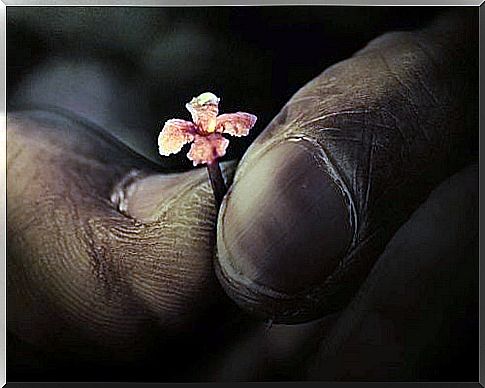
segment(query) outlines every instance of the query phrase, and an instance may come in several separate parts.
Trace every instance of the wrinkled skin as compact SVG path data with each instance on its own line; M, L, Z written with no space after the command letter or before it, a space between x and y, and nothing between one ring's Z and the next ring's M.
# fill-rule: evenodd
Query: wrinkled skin
M83 366L102 366L111 380L127 378L119 365L141 370L137 380L262 380L267 379L384 380L434 379L427 363L446 362L446 350L439 346L444 337L456 349L459 341L442 333L461 331L474 321L477 285L478 171L476 164L476 119L475 18L467 12L437 21L426 31L390 34L378 38L350 59L333 66L301 88L249 148L238 166L227 164L224 172L235 179L218 216L204 169L166 175L162 168L138 155L89 120L78 119L67 104L62 111L31 110L8 113L7 151L8 327L16 341L21 340L34 358L49 357L50 367L66 356L76 379L84 379ZM269 327L260 318L276 322Z
M465 42L473 32L464 19L444 19L419 32L393 32L377 38L349 59L332 66L297 92L265 131L252 145L239 165L234 184L219 218L218 246L221 277L229 292L241 305L282 323L301 322L340 308L358 285L396 230L437 183L467 164L473 157L473 142L477 139L476 122L476 78L470 72L471 59L476 55L476 46ZM291 271L293 266L302 266L302 271Z

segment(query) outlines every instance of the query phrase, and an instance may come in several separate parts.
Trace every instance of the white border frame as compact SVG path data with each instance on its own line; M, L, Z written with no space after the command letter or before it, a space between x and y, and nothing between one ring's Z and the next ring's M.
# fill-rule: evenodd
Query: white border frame
M294 5L323 5L346 6L475 6L480 7L485 0L429 0L424 3L411 0L390 1L386 0L374 0L370 2L364 0L330 1L284 0L275 1L265 0L241 0L235 1L223 0L120 0L116 2L99 0L85 0L81 1L71 0L0 0L0 50L2 57L0 68L0 82L2 92L0 98L0 222L0 265L2 269L0 280L0 387L6 385L6 231L6 92L6 13L6 6L143 6L147 7L168 6L263 6ZM482 367L479 367L479 381L483 380ZM481 356L485 349L480 349L479 356L479 365L482 358ZM482 344L482 337L480 332L479 337L480 346ZM481 315L485 313L481 310L479 319L481 324ZM480 283L480 297L481 299L482 288ZM480 300L479 308L483 306Z

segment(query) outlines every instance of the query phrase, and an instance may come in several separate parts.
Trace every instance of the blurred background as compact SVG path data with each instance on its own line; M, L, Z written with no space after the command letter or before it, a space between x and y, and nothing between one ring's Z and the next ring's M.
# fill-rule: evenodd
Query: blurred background
M221 98L221 112L242 110L256 114L260 120L250 137L233 141L226 159L238 157L252 140L269 122L298 89L330 65L351 55L373 38L388 30L413 29L424 24L444 9L439 7L386 7L273 6L259 7L7 7L7 80L9 109L32 102L61 104L99 123L148 157L160 162L155 144L160 127L165 120L175 117L189 119L189 115L184 106L189 99L205 91L212 91ZM189 168L190 164L181 152L177 157L166 158L163 163ZM119 121L114 124L111 116L116 115Z
M184 169L192 167L183 153L164 161L157 154L156 139L164 121L171 118L190 119L184 103L204 91L211 91L222 98L220 106L222 112L245 111L258 115L258 124L248 138L233 139L226 160L238 158L298 89L331 65L350 56L375 37L389 30L410 30L424 25L445 9L440 7L389 7L270 6L264 7L172 7L168 8L144 7L7 7L7 98L9 111L37 106L61 106L99 124L141 153L168 169ZM158 381L161 372L169 380L180 380L185 372L173 367L181 357L192 357L185 354L169 354L173 360L154 358L125 370L97 369L95 364L81 370L79 364L60 370L58 358L50 364L45 359L46 355L26 346L17 338L8 336L8 381L47 380L67 380ZM459 354L449 360L455 369L427 370L429 379L438 376L453 379L470 374L465 355L471 343L462 343ZM212 341L210 349L223 348L228 338L240 335L250 323L242 322L229 328L221 328L213 337L200 339L199 354L204 354L206 344ZM267 378L291 379L292 375L287 367L285 372L275 372ZM172 346L183 348L183 343Z

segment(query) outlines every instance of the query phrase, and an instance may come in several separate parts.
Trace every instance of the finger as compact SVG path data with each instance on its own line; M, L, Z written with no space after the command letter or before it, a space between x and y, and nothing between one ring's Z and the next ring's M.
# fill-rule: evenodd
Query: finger
M340 308L354 292L391 236L436 184L472 158L474 150L476 85L475 37L476 19L470 12L443 17L422 31L389 33L378 38L351 58L333 66L300 90L290 101L250 148L241 162L234 182L219 213L217 274L228 294L242 307L278 322L294 322L307 320Z
M478 378L477 364L473 365L478 353L477 341L478 335L478 166L472 166L454 175L434 190L428 199L399 230L387 246L353 301L336 322L335 326L325 337L314 360L309 377L313 379L338 380L390 380L411 381L420 380L443 381L471 381Z
M205 170L165 176L156 173L158 168L101 131L96 126L47 112L33 111L14 114L9 112L7 147L8 306L8 328L30 343L99 356L112 349L117 357L129 356L145 349L156 331L164 338L169 338L192 327L222 297L212 269L216 210Z

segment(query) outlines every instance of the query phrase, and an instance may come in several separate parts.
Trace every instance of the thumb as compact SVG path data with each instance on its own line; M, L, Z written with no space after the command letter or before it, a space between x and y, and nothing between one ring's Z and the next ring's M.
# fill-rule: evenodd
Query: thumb
M217 274L229 295L242 307L278 322L290 323L307 320L341 308L355 291L392 235L436 184L471 159L470 146L476 133L470 105L476 100L475 35L477 19L467 11L459 15L445 16L426 29L414 32L388 33L374 40L351 58L331 67L300 90L288 103L251 147L240 164L231 189L219 214Z
M7 196L9 320L8 327L27 342L73 350L79 348L95 353L97 347L131 350L148 345L150 327L158 327L165 336L189 327L218 299L218 287L212 268L216 211L206 172L202 170L166 175L157 174L150 163L131 153L113 139L102 136L92 128L51 113L41 112L9 113L7 161L8 185Z

